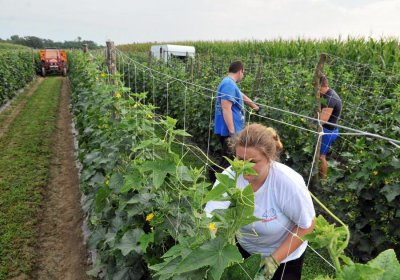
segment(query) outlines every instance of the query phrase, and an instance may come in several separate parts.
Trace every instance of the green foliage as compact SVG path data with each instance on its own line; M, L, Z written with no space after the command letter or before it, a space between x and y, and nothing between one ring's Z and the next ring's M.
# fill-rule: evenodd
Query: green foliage
M90 217L92 233L88 244L99 251L99 258L92 273L105 272L107 278L129 279L132 274L147 280L153 271L162 279L197 279L221 277L240 263L233 247L233 232L244 224L254 221L251 188L246 188L241 191L233 187L235 178L218 174L220 184L209 192L209 184L204 181L203 168L189 168L182 163L182 157L171 148L177 136L190 134L199 146L207 147L209 138L215 93L204 88L215 89L223 76L232 57L244 59L246 67L246 77L240 87L257 102L312 117L314 105L312 77L319 51L324 48L333 54L325 70L348 105L344 107L345 120L353 120L359 129L374 130L395 139L399 138L398 78L389 71L398 69L398 51L390 41L387 48L378 42L363 42L355 40L347 42L275 42L263 45L258 43L232 44L231 51L223 44L196 46L202 50L198 58L184 62L172 60L167 64L150 60L141 54L130 54L137 60L171 77L163 76L135 65L120 65L122 76L109 77L84 57L77 55L73 60L71 81L74 91L74 108L80 143L80 158L83 165L82 188L87 196L85 205ZM397 246L399 233L397 205L400 197L397 192L399 164L399 151L386 142L374 141L364 137L341 142L341 153L336 153L331 161L329 181L315 192L342 219L349 223L352 234L350 249L356 257L366 254L369 259L383 249ZM318 221L321 232L326 238L314 235L314 240L329 251L338 270L336 277L346 277L355 273L381 274L386 268L352 263L344 254L348 236L346 227L336 229L325 221ZM296 128L274 123L285 146L281 160L305 176L309 174L316 138ZM261 117L250 113L247 119L273 125L263 118L279 120L307 128L311 124L305 119L265 107ZM214 211L212 219L205 217L201 207L210 199L234 200L228 209ZM346 59L372 64L370 70L360 66L350 68ZM211 138L211 150L218 153L217 139ZM350 104L356 104L365 115L359 114ZM377 54L385 48L387 56L377 58ZM120 83L119 78L136 93L132 93ZM203 55L208 52L220 53L218 57ZM217 269L212 261L219 263L226 270ZM355 84L368 89L368 93L353 86ZM223 258L217 257L210 248L220 252ZM110 79L118 80L116 85L107 84ZM190 81L198 87L174 80ZM384 86L386 73L390 82ZM248 50L255 50L254 54L248 55ZM367 74L374 74L370 82ZM328 275L317 279L330 279ZM367 117L366 112L376 112Z
M400 139L400 79L397 73L400 67L400 50L398 41L350 39L345 41L337 40L314 41L308 40L262 42L258 41L240 42L182 42L196 47L196 59L184 62L172 60L167 63L149 60L141 51L148 50L149 44L136 44L121 47L130 57L157 71L144 70L138 63L133 67L124 66L124 81L134 89L147 91L156 104L157 112L177 119L177 128L185 127L199 146L210 151L211 155L218 156L220 145L212 130L214 113L215 89L226 73L230 62L236 59L243 60L245 67L245 77L239 87L255 101L272 107L265 107L260 115L247 113L246 121L259 122L277 129L284 147L280 160L307 178L311 172L311 165L317 140L317 135L297 128L311 130L314 124L306 118L285 113L280 110L289 111L314 118L315 97L313 81L314 71L322 52L329 53L324 69L332 87L341 96L344 105L340 124L395 139ZM400 150L389 142L370 137L342 135L334 144L329 159L328 181L320 186L315 182L310 186L317 197L331 208L337 216L347 223L352 233L349 249L355 257L367 261L383 250L393 247L400 255L400 212L398 208L400 201L399 181L400 163Z
M178 137L188 137L188 133L180 129L175 129L176 121L170 117L154 116L155 107L145 101L146 93L130 93L118 83L114 85L108 83L108 76L97 69L96 64L90 63L89 58L77 53L71 53L71 83L73 91L73 111L76 117L76 126L79 132L79 157L83 166L81 180L82 190L86 196L85 207L88 214L92 233L88 240L89 247L99 252L99 258L90 274L95 275L103 270L107 279L114 279L116 274L121 279L127 279L139 269L129 266L130 262L138 263L144 279L151 277L146 264L162 279L173 277L184 277L188 273L196 275L201 279L207 275L213 279L220 279L225 269L236 263L242 263L242 258L235 244L234 235L239 228L259 219L253 218L254 206L254 195L250 185L242 190L236 188L237 174L234 179L224 175L218 175L227 194L232 203L228 209L218 211L213 218L208 218L203 210L204 204L210 199L218 199L221 195L207 194L210 184L204 181L203 169L185 167L182 161L183 156L176 153L171 147ZM232 164L235 172L253 173L252 164L235 160ZM211 225L215 226L219 229L215 233Z
M30 50L0 50L0 106L7 102L10 99L15 96L18 89L22 88L35 77L35 66L32 61L33 61L34 53Z
M400 264L393 249L387 250L381 253L374 259L365 264L354 263L351 259L344 255L344 250L347 246L349 233L347 227L344 226L336 227L332 224L330 224L320 215L316 220L315 231L305 237L309 241L311 246L315 249L322 248L327 248L327 249L336 269L336 279L341 280L351 279L354 280L359 279L372 280L395 279L398 277L400 269ZM344 263L343 268L340 260ZM320 277L318 279L326 279Z

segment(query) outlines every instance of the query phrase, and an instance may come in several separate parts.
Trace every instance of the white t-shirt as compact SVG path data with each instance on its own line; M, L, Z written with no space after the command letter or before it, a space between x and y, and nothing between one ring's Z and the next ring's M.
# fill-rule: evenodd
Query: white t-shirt
M283 242L287 237L289 233L296 225L301 228L306 228L310 227L315 216L315 212L311 197L306 187L304 180L301 175L289 167L278 162L272 161L267 179L261 187L254 193L255 199L255 205L254 216L264 220L255 222L239 229L237 236L238 241L243 248L251 254L261 253L264 257L271 255ZM205 211L210 214L214 209L225 209L229 207L230 201L211 201L206 204ZM297 249L285 258L282 262L287 262L299 258L304 252L307 246L307 242L303 242ZM244 189L249 183L241 174L238 179L237 188ZM234 173L229 166L223 173L233 177ZM214 186L218 185L217 181Z

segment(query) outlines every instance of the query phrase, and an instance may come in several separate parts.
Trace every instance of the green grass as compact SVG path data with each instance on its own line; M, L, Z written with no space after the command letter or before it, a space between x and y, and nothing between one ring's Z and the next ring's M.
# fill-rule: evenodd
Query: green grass
M0 280L16 276L22 273L27 274L31 271L35 255L36 226L38 222L38 215L42 201L43 190L47 183L51 152L51 137L56 125L56 117L61 84L61 78L47 78L28 100L24 108L11 125L8 131L0 140L0 264Z

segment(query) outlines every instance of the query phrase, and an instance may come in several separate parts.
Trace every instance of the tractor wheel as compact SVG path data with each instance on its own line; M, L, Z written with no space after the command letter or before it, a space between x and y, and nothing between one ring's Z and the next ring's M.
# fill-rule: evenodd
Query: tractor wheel
M46 76L46 72L44 67L41 68L41 73L44 78Z
M67 69L68 68L64 67L62 73L62 74L64 77L67 76Z

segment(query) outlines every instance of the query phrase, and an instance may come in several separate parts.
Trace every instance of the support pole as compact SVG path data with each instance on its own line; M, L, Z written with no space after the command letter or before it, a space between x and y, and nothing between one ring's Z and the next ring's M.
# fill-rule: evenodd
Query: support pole
M88 51L88 44L82 44L82 48L84 53L87 53Z
M107 47L106 56L106 63L110 75L114 75L116 72L116 54L115 50L114 43L113 41L107 41L106 43Z
M315 118L319 118L318 117L321 113L320 89L320 79L323 75L323 71L324 65L327 59L327 55L325 53L321 53L319 61L315 69L313 81L315 98L315 103L314 114ZM313 166L318 170L312 170L313 174L313 180L315 184L319 183L319 164L316 164ZM315 154L314 162L319 163L320 151L321 141L318 141L318 144L316 148L317 150ZM322 130L320 126L318 126L318 132L322 132Z

